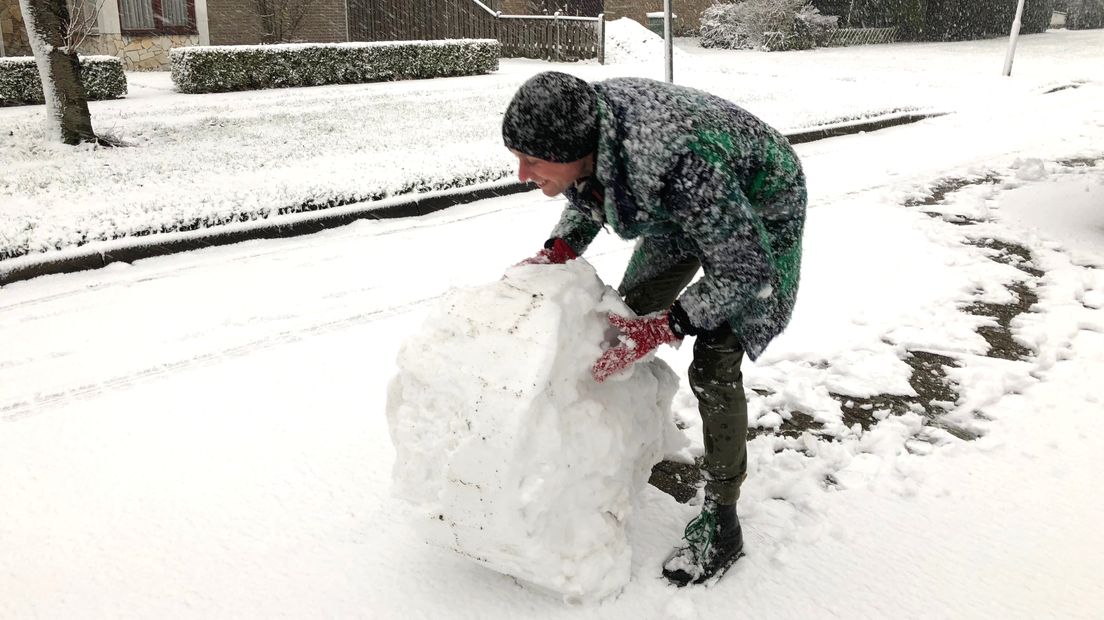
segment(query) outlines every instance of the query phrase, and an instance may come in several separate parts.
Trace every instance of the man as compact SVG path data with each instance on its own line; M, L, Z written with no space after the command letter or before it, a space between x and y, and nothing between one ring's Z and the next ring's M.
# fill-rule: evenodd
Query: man
M618 78L591 84L564 73L546 72L529 79L516 93L504 116L503 142L519 160L519 179L537 184L546 196L565 195L569 202L544 249L528 263L561 263L581 255L603 226L637 243L619 290L629 307L643 318L610 317L611 323L628 337L597 360L593 373L598 382L618 373L662 344L674 344L689 336L696 337L689 377L703 419L705 500L700 514L685 528L685 542L665 562L663 574L679 587L719 576L742 554L743 538L735 507L746 471L747 410L740 366L745 351L753 361L788 323L796 297L806 205L805 179L798 159L785 137L740 107L705 92L646 79ZM700 267L704 276L688 287Z

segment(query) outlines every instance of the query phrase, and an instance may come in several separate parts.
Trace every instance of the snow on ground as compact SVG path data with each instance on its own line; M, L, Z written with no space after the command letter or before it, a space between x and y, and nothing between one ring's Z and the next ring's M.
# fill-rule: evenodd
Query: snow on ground
M663 78L662 51L655 36L617 21L610 25L611 44L627 53L616 63L601 66L593 62L561 64L505 59L498 73L475 77L203 95L175 94L167 73L128 73L131 94L125 100L90 103L97 129L137 145L127 149L74 148L44 144L41 107L0 108L0 260L125 236L159 233L279 216L287 212L414 191L509 178L514 160L500 145L499 116L516 88L533 73L554 67L593 80L623 75ZM680 40L674 79L734 100L784 130L912 110L998 110L1007 99L1081 81L1099 80L1103 70L1104 31L1056 32L1021 37L1013 79L1000 77L1005 51L1004 40L938 44L896 44L779 53L703 50L691 41Z
M1093 490L1104 464L1099 376L1104 376L1104 238L1098 220L1104 197L1104 87L1088 84L1052 94L1012 96L1000 107L968 110L914 125L798 146L810 179L811 202L801 292L792 327L745 373L757 437L749 445L749 477L740 503L748 554L718 584L678 590L662 581L659 566L696 510L648 487L631 528L631 580L620 595L593 606L573 607L440 548L423 545L403 504L391 496L392 445L383 409L399 348L449 287L486 285L540 246L563 204L531 193L473 204L410 220L366 221L307 237L235 245L17 283L0 293L0 616L520 618L884 617L1092 618L1104 607L1104 589L1096 565L1104 550L1104 498ZM912 400L910 354L937 353L954 394L934 409L871 407L866 425L848 422L871 395ZM1027 296L1036 299L1008 322L1009 341L1026 352L1000 359L979 332L1000 322L970 308L1013 303ZM683 381L674 401L694 453L701 450L693 397L686 383L689 347L662 353ZM602 234L586 255L603 280L617 283L631 246Z
M630 18L624 17L606 23L605 62L609 64L630 64L651 63L664 58L665 51L664 40L645 26ZM675 62L693 62L692 58L680 48L674 48Z

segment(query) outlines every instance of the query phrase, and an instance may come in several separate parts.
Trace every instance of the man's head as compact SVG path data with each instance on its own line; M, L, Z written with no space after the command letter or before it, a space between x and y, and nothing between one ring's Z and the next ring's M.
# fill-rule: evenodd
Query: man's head
M561 193L575 181L593 172L593 156L598 144L597 94L590 84L576 77L557 72L545 72L532 77L520 87L506 110L502 128L504 143L519 160L519 176L522 181L532 181L538 184L546 195L551 196Z

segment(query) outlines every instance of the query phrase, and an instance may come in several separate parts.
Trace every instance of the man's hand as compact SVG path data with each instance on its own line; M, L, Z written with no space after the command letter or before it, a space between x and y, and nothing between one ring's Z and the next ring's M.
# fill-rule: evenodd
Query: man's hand
M576 259L577 255L567 243L562 239L557 238L549 240L545 247L534 256L519 263L514 266L541 264L563 264L570 260Z
M621 332L620 343L605 351L592 368L592 374L595 380L600 383L613 375L626 369L661 345L682 341L680 337L672 330L668 311L658 315L639 318L630 318L614 314L609 315L609 322Z

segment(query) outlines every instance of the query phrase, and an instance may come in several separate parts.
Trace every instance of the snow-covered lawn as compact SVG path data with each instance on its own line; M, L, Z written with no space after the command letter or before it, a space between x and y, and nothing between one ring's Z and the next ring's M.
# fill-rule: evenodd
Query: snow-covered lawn
M630 527L631 581L621 594L595 606L572 607L447 551L422 544L403 504L390 496L393 450L383 409L398 350L448 287L489 283L541 244L563 204L532 193L476 203L409 220L368 221L298 239L253 242L22 282L0 291L0 617L253 617L694 619L699 618L1094 618L1104 606L1098 559L1104 556L1104 497L1096 490L1104 463L1104 403L1098 391L1104 367L1104 87L1098 78L1050 95L1029 94L1049 79L1041 77L999 105L979 106L906 127L800 145L812 197L799 302L792 326L757 363L745 366L754 438L741 505L748 554L716 585L677 590L661 579L658 567L696 510L647 487ZM695 401L684 376L691 348L662 353L683 381L674 403L694 450L701 451ZM586 256L608 283L617 283L631 246L602 234ZM910 359L933 358L944 399L917 398ZM1023 353L998 357L982 333L1003 332ZM1034 298L1006 324L974 308L1013 305ZM904 410L864 405L881 399L906 403ZM1030 36L1017 67L1030 69ZM448 90L446 83L391 87Z
M659 39L625 19L610 25L613 64L556 64L508 59L492 76L205 95L176 94L167 73L129 73L131 94L124 100L91 103L96 128L136 145L125 149L70 148L43 144L42 107L0 108L0 260L127 236L175 231L279 216L284 213L414 191L478 183L512 176L514 163L500 144L500 114L517 86L533 73L555 67L593 80L620 75L663 76ZM691 40L681 41L675 80L733 99L785 131L915 109L941 111L1000 108L1008 98L1082 81L1098 80L1104 71L1102 31L1055 31L1021 38L1013 79L999 77L1006 43L1002 40L941 44L907 44L827 49L777 54L703 50Z

